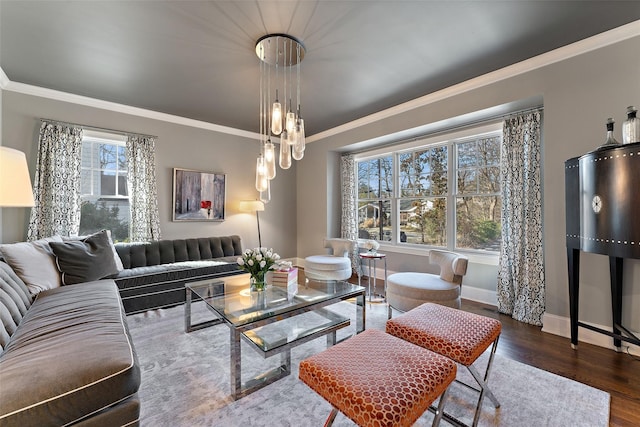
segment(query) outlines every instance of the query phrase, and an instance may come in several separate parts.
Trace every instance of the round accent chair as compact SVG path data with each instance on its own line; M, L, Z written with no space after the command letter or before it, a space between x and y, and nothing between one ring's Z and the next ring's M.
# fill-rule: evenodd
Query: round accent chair
M313 255L305 258L304 271L307 278L318 280L348 280L352 275L352 264L349 255L355 251L357 244L355 240L333 238L324 239L323 246L330 249L332 253L324 255Z
M431 250L429 256L429 263L440 266L439 274L411 272L394 273L387 277L387 288L386 293L389 306L389 318L391 318L392 308L404 312L408 311L426 302L432 302L455 308L460 308L460 299L462 279L467 270L468 260L466 256L447 251Z

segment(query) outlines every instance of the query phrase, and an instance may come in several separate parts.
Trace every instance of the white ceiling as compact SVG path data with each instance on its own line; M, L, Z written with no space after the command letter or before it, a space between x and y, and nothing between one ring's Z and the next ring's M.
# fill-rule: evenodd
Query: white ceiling
M302 66L302 109L308 136L639 19L640 1L426 1L306 0L292 1L16 1L0 0L0 67L11 81L42 87L250 131L258 132L258 93L259 61L254 52L255 40L268 33L288 33L303 41L307 50Z

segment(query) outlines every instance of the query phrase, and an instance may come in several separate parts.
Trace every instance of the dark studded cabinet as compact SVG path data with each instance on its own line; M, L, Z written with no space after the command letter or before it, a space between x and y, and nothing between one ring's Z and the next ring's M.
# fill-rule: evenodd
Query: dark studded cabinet
M590 152L580 157L570 159L565 162L566 242L567 249L572 348L576 348L578 343L578 326L611 336L617 349L621 346L621 340L640 345L640 340L622 325L622 312L623 266L625 258L640 259L640 142ZM609 256L609 262L613 328L611 332L579 321L578 309L579 303L579 269L581 251Z

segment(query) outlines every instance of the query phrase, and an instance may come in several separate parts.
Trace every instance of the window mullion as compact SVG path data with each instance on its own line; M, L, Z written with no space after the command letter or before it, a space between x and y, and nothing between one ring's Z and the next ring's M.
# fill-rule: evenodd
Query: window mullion
M454 142L450 142L448 145L448 170L447 174L448 178L447 199L447 227L446 227L448 236L447 243L447 249L454 250L456 246L456 209L457 181L457 155Z

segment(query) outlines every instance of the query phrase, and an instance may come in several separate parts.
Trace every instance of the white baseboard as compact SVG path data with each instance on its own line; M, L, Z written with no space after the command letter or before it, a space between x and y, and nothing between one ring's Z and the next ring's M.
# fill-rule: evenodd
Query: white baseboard
M497 300L496 291L489 290L467 286L466 287L463 283L461 293L461 298L478 302L484 303L489 305L496 306L497 304Z
M298 267L305 269L304 268L304 258L294 257L292 258L287 258L284 260L292 262L292 265Z
M543 316L543 326L542 331L548 333L558 335L566 338L570 338L570 318L545 313ZM578 338L579 342L583 342L615 350L612 338L606 335L585 328L579 327ZM630 353L636 356L640 356L640 346L622 341L622 349L628 348ZM583 322L595 327L606 330L610 330L611 326L605 326L588 322ZM635 335L640 335L638 332L632 331Z

